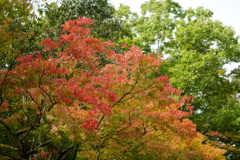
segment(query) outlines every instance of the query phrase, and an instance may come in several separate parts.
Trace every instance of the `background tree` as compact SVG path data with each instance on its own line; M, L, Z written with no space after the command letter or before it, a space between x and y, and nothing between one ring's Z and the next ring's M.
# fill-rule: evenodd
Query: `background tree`
M0 68L4 68L9 67L19 54L29 54L36 49L36 43L35 45L36 38L36 34L32 28L34 20L34 14L32 8L32 4L29 2L24 0L18 1L20 0L0 0L0 24L1 26L0 31L1 35L0 42Z
M137 20L135 30L140 36L138 36L139 41L141 41L141 47L145 47L146 52L151 52L151 45L156 44L157 42L158 47L158 51L156 52L162 52L161 46L162 48L163 46L164 41L165 42L168 35L174 30L176 25L175 23L177 18L181 18L183 15L183 10L181 6L177 3L171 0L157 1L159 0L151 0L146 2L141 6L142 10L142 16Z
M0 21L2 22L7 19L14 19L15 21L16 22L21 23L25 21L29 18L30 12L32 8L32 7L29 2L28 2L24 0L1 0L0 3L1 7L0 5L1 12L0 10Z
M234 94L230 97L228 97L226 106L220 109L213 115L211 115L213 120L208 122L208 129L210 125L211 126L211 130L215 130L218 131L224 134L219 134L218 136L214 136L210 135L211 139L215 139L217 143L214 143L214 145L219 146L218 140L222 142L227 145L224 146L228 151L226 155L227 159L238 159L240 152L239 148L240 144L240 136L239 138L240 132L240 123L239 123L240 111L239 94L240 92L239 87L240 83L239 78L239 67L235 69L230 73L231 84L234 88L236 94Z
M194 111L190 118L197 124L198 131L207 135L212 139L217 140L219 137L219 143L225 143L228 150L226 157L232 159L238 159L239 151L236 151L239 146L239 126L237 124L239 112L239 98L237 98L239 91L239 81L233 80L233 73L229 74L225 73L224 65L233 62L239 62L240 49L239 40L232 28L223 25L221 22L212 20L213 11L201 8L184 10L179 4L171 0L150 0L142 5L142 15L136 21L134 29L138 36L137 38L143 45L143 49L148 52L153 52L162 53L165 58L169 57L170 61L165 61L161 68L161 75L169 75L172 86L182 89L182 96L186 95L190 95L194 96L193 106L195 106ZM218 131L223 135L215 136L211 136L207 133ZM156 50L150 50L151 46L156 48ZM226 120L227 115L231 117Z
M223 134L233 133L232 128L224 127L229 125L229 121L236 121L236 116L233 114L231 115L233 119L223 119L223 114L229 111L238 115L239 105L238 107L239 99L234 98L239 92L239 85L231 80L231 75L225 74L224 65L230 62L239 62L240 49L238 41L239 38L235 36L235 32L229 27L224 26L221 22L212 20L211 17L213 13L200 7L195 10L192 9L186 10L186 17L176 22L176 27L174 33L165 44L165 48L164 53L170 55L170 61L166 63L166 73L170 76L172 85L179 88L182 90L182 95L192 95L195 99L192 104L195 106L195 112L191 117L197 125L200 132L205 134L214 131L218 131ZM234 146L238 145L235 140L229 143ZM236 132L234 132L235 137L240 134L237 131L239 127L236 127ZM222 117L220 121L216 116ZM240 155L232 156L231 159Z
M128 48L134 45L136 46L140 46L141 42L137 41L136 37L137 37L136 33L134 33L134 27L138 18L138 14L133 12L131 12L130 7L126 5L122 4L120 4L119 8L115 11L114 15L119 21L122 26L122 29L119 31L121 36L118 41L119 46L123 46L121 45L123 44L127 45L124 47L127 51L128 49Z
M118 20L114 15L115 9L111 4L109 4L108 0L100 0L102 1L94 0L68 0L64 1L60 1L57 3L46 4L40 12L42 13L41 18L43 22L47 33L48 31L50 35L56 32L56 34L60 34L60 27L65 21L78 18L79 17L87 17L93 19L95 25L91 27L92 31L91 35L92 35L101 39L106 40L118 41L118 39L122 36L121 33L123 27Z

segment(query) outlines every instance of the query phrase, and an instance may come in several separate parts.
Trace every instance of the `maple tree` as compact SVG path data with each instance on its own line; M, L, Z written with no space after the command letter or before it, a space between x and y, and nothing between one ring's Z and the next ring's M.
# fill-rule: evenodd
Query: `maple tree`
M44 47L43 51L37 51L30 55L20 55L16 60L18 64L14 68L0 69L0 131L2 136L0 140L0 153L2 159L9 157L15 159L82 159L159 159L224 159L223 155L226 151L212 146L205 140L204 136L196 131L196 126L188 117L193 112L193 108L190 104L192 97L185 96L180 98L180 91L172 87L167 76L156 76L163 61L160 55L144 54L139 48L132 46L130 50L122 54L115 53L113 43L109 41L101 41L88 35L91 30L87 27L92 25L92 20L87 18L79 18L75 20L67 21L62 27L62 32L57 41L46 39L41 43ZM47 52L51 53L48 58L41 56ZM186 111L179 110L183 107L187 108Z

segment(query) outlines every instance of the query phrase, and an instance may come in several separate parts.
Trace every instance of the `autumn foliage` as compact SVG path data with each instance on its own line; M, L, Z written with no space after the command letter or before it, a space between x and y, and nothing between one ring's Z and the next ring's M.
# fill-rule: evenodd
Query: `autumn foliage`
M129 51L122 54L115 53L114 49L115 45L111 42L104 42L90 36L90 30L88 26L93 24L89 18L79 18L75 20L67 21L62 27L62 33L57 41L46 39L41 43L45 50L35 52L31 55L22 55L17 58L17 65L12 69L0 70L0 110L1 114L0 123L1 134L5 134L6 140L1 140L0 151L1 156L19 159L61 159L72 157L80 159L169 159L194 160L198 159L217 160L225 159L222 155L226 152L207 143L205 137L196 131L196 125L187 118L191 113L193 108L190 104L192 97L180 97L180 91L172 87L167 76L158 77L159 69L163 61L159 55L143 54L139 48L132 46ZM42 55L52 55L47 57Z

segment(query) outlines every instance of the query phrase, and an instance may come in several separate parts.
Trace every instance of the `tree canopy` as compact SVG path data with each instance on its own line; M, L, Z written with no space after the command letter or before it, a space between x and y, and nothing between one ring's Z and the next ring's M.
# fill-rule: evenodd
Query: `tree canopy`
M226 155L230 155L230 159L238 159L239 155L239 126L237 120L239 116L239 81L235 77L233 72L229 74L226 73L225 65L231 62L239 62L240 56L240 51L239 38L231 27L226 26L221 22L212 19L213 12L202 7L194 9L190 8L184 11L178 3L171 0L158 1L156 0L150 0L142 5L142 16L138 19L139 23L134 28L139 35L138 39L142 39L143 43L154 44L156 49L151 52L159 52L169 59L161 66L161 75L168 75L171 80L171 85L182 90L182 96L189 95L194 97L192 104L194 107L194 112L190 117L197 125L198 131L208 136L212 139L216 140L218 139L220 144L227 142L225 148L230 150ZM218 138L214 137L208 135L216 130L220 133ZM231 118L227 120L225 116L227 113Z
M63 26L63 32L69 33L60 35L57 42L46 38L42 43L44 51L37 51L32 55L20 55L17 59L18 65L12 69L6 70L0 70L1 91L1 118L0 122L2 135L1 142L1 155L17 159L39 158L52 159L78 158L97 159L110 159L123 157L129 159L177 159L223 159L224 150L213 147L207 142L203 145L204 136L196 131L195 125L187 117L192 113L192 107L189 103L192 98L185 96L179 100L180 91L172 87L167 76L153 77L152 73L158 73L162 60L150 54L143 54L139 48L133 47L127 52L120 54L114 52L112 43L101 41L88 35L90 30L81 26L89 26L93 22L86 18L79 18L75 20L67 21ZM105 54L110 63L100 67L101 61L99 56ZM56 57L43 58L41 52L55 52ZM185 107L188 111L180 111L179 107ZM59 53L58 48L62 48Z
M171 0L148 0L141 7L142 13L138 14L131 11L129 6L122 4L116 10L109 0L83 0L49 1L11 0L0 0L0 122L0 159L131 159L225 159L238 160L240 155L240 107L239 96L240 90L239 67L230 72L225 69L226 65L233 62L239 63L240 50L239 37L232 28L212 18L213 12L203 7L184 9L178 3Z

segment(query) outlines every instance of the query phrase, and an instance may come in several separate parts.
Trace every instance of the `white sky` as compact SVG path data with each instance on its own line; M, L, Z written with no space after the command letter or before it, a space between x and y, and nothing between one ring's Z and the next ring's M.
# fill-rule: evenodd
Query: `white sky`
M174 0L177 2L185 9L188 9L189 7L196 8L200 6L204 6L203 7L211 10L214 12L213 19L218 20L224 23L224 25L231 26L235 30L236 34L240 36L240 0ZM145 2L149 0L109 0L109 2L113 4L116 8L118 7L120 3L122 3L126 5L130 5L131 11L140 13L141 11L140 6ZM240 64L238 63L231 63L233 64L225 65L225 68L229 71L235 68Z

